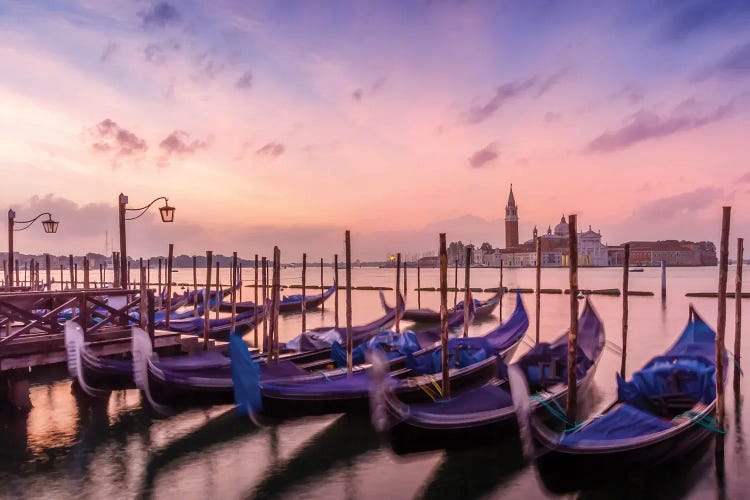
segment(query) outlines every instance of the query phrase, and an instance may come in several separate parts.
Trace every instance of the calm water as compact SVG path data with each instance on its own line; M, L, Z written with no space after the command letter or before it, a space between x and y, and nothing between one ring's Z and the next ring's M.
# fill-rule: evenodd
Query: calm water
M521 463L514 450L517 443L510 442L507 448L478 449L462 453L434 452L399 458L379 444L366 419L335 415L286 421L260 430L225 406L191 411L167 418L157 418L145 407L137 390L117 392L106 402L94 407L74 397L64 368L35 375L31 396L34 407L25 418L2 416L0 432L0 496L25 498L106 497L207 498L289 497L294 498L475 498L542 498L552 496L542 487L533 466ZM750 426L747 412L742 413L742 398L735 402L730 377L727 392L726 478L721 482L717 477L711 444L670 469L642 471L600 490L579 492L581 497L636 497L743 498L750 492L743 430ZM630 274L630 289L656 291L656 297L631 297L628 369L630 373L669 345L687 322L689 299L683 295L689 291L716 291L718 268L668 269L668 297L664 304L659 297L660 272L657 268ZM589 396L591 412L607 405L615 395L615 373L619 368L620 356L606 350L597 371L595 387ZM569 306L567 295L542 295L541 338L552 340L566 329ZM592 300L605 322L609 339L621 344L621 298L598 296ZM620 269L581 269L579 279L581 288L620 288ZM353 297L354 324L369 321L381 314L377 292L355 290ZM354 269L353 285L394 285L394 269ZM533 287L534 270L505 270L505 286ZM567 269L544 269L542 288L566 288ZM472 270L472 286L498 286L498 269ZM716 323L716 299L693 299L696 308L711 325ZM308 327L333 323L333 298L323 312L315 311L307 316ZM301 320L298 315L280 318L282 341L298 334ZM728 300L727 347L733 346L734 300ZM282 272L283 283L300 283L300 270L288 268ZM437 270L422 270L422 286L437 286ZM422 307L438 307L438 293L422 293ZM471 334L477 336L497 324L495 319L472 327ZM534 332L533 295L523 295L531 318L530 335ZM506 318L514 306L512 296L506 296L502 311ZM182 269L176 281L188 281L193 272ZM407 303L416 308L416 291L408 292ZM416 272L409 270L409 289L416 287ZM325 283L332 283L332 269L325 269ZM312 282L319 281L319 269L311 269ZM252 289L244 288L243 300L252 299ZM748 355L749 338L743 345L743 357ZM517 357L529 348L522 344ZM386 292L391 303L395 292ZM344 305L341 293L342 323Z

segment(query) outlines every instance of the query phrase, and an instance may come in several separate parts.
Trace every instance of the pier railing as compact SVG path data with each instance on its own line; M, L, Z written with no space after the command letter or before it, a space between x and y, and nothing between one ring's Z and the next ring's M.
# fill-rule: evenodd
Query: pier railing
M0 335L6 334L0 340L0 351L9 344L28 336L61 335L64 328L63 319L72 319L80 324L84 332L84 337L108 327L127 327L133 324L138 324L146 328L153 339L154 331L154 290L147 290L147 297L143 302L139 290L107 289L82 289L84 290L0 293ZM137 317L129 312L138 306L140 313Z

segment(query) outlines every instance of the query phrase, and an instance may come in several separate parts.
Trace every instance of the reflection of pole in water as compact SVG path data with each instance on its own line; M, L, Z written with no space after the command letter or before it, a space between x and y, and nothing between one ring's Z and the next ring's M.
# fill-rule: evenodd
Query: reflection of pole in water
M356 480L355 469L353 465L353 460L350 458L345 461L345 483L344 487L345 489L344 493L347 500L354 500L358 498L356 491Z
M269 435L269 445L271 453L272 463L274 467L278 464L279 460L279 450L278 429L277 425L270 428Z
M734 351L735 366L733 382L735 392L739 394L740 386L740 378L741 374L740 370L741 334L742 298L742 278L743 256L743 238L738 238L737 243L737 256L735 290L735 328Z

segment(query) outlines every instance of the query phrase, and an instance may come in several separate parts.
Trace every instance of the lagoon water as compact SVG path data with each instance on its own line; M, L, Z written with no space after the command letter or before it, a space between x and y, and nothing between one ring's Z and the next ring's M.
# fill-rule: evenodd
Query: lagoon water
M2 415L0 422L0 497L19 498L226 498L278 497L293 498L550 498L532 465L521 462L512 442L507 447L479 448L464 452L432 452L399 458L379 442L367 419L337 415L283 421L262 429L235 415L232 406L193 410L162 419L152 413L135 390L115 392L99 406L75 399L65 367L34 373L31 397L34 407L25 417ZM745 431L750 425L741 397L735 399L730 372L727 388L726 476L717 476L712 443L672 467L639 471L599 489L579 492L584 498L742 498L750 495ZM656 292L654 297L630 297L628 370L629 374L670 345L686 324L690 300L711 326L716 324L716 299L686 299L685 292L717 290L718 268L668 268L668 299L660 300L660 269L650 268L630 275L630 289ZM602 357L586 411L595 411L609 405L615 394L615 374L620 364L620 356L607 349ZM541 295L541 338L548 341L563 333L569 320L568 295ZM622 297L594 296L591 300L604 320L608 338L620 346ZM621 288L622 270L615 268L580 269L579 287L592 289ZM377 291L353 291L354 325L366 322L381 314ZM395 269L355 268L352 273L353 285L394 286ZM534 269L505 269L504 285L533 288ZM567 288L567 269L543 269L542 288ZM307 314L307 327L333 324L333 297L318 311ZM498 286L499 269L472 269L472 287ZM282 341L299 333L301 321L299 314L279 318ZM728 299L727 347L732 349L734 336L734 300ZM416 308L416 270L409 269L407 305ZM300 283L300 268L283 269L282 284ZM472 326L470 335L479 335L493 327L498 319L497 312L492 319ZM437 269L423 269L421 286L437 286ZM523 296L531 320L528 335L534 336L534 299L530 293ZM423 292L421 306L438 308L438 292ZM507 317L514 307L514 295L505 295L502 314ZM743 360L750 354L750 328L744 327ZM319 268L309 268L310 283L319 283ZM190 279L193 271L184 269L176 277L177 282ZM340 319L344 322L344 292L340 294ZM252 300L252 288L243 288L243 300ZM326 267L324 281L331 284L333 270ZM729 267L729 289L733 290L734 266ZM394 292L386 292L389 302L394 303ZM522 343L516 358L529 348ZM459 270L459 284L463 284L463 271Z

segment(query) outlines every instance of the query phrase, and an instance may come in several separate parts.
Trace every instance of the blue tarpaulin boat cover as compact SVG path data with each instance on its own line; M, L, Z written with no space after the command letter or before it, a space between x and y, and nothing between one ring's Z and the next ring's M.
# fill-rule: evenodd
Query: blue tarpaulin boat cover
M652 434L671 428L672 424L668 421L660 418L627 404L596 419L577 432L565 435L562 441L565 445L582 444L592 441L596 442L623 439Z
M421 347L415 333L411 331L400 333L389 331L385 331L380 333L365 343L361 344L352 350L353 365L365 363L368 352L376 350L383 352L389 360L397 358L420 350ZM346 349L338 342L334 342L331 349L331 357L339 367L345 367L347 363Z
M463 368L479 362L494 354L493 349L483 337L476 337L474 338L457 338L449 339L448 347L449 353L449 366L456 368ZM438 348L431 353L427 355L415 357L411 354L407 354L406 366L418 375L436 374L442 370L442 348Z
M260 370L258 365L252 358L248 349L247 343L239 336L233 333L230 336L230 345L231 367L232 379L234 387L234 397L238 413L242 415L247 415L259 411L262 407L262 400L259 386Z

